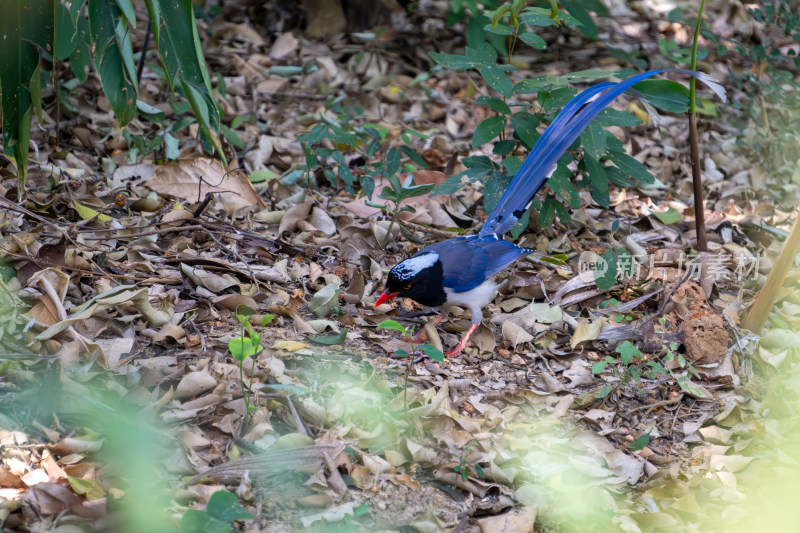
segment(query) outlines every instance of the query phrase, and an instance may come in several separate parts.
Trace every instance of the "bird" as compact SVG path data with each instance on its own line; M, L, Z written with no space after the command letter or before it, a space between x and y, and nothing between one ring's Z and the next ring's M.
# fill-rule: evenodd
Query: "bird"
M623 93L629 90L636 95L634 84L663 72L679 72L694 77L709 87L725 102L725 90L712 76L701 72L682 69L657 69L635 75L618 82L602 82L585 89L568 102L539 138L478 233L474 235L456 237L427 246L390 269L385 287L375 302L374 309L396 297L409 298L425 306L434 307L460 306L470 310L471 325L457 345L447 353L448 358L458 356L468 344L471 336L479 326L483 316L483 310L495 297L498 286L493 277L519 259L536 251L503 239L504 235L516 224L530 206L535 196L555 170L559 159L597 115ZM652 108L643 101L651 116L656 117ZM434 323L441 320L442 314Z

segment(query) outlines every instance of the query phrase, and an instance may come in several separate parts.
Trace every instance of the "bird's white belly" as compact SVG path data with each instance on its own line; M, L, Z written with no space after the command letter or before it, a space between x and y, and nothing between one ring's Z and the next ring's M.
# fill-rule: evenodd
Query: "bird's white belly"
M469 309L471 313L471 319L473 323L479 323L482 317L482 309L495 298L497 290L497 284L492 279L488 279L477 287L471 290L463 292L457 292L451 289L445 287L445 291L447 298L444 306L456 306L465 307Z

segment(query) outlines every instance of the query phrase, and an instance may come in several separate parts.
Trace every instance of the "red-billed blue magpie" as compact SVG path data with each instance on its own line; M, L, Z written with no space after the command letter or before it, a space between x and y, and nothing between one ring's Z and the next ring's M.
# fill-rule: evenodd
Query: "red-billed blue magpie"
M450 239L424 248L409 258L395 265L389 272L385 289L375 303L376 307L397 296L410 298L425 306L460 306L469 309L472 323L460 342L447 356L456 356L467 346L470 336L478 327L482 318L482 309L495 298L497 284L493 281L493 276L513 263L518 259L535 251L502 239L503 235L515 225L529 207L536 194L555 170L558 160L596 116L619 96L639 82L661 72L670 71L683 72L707 84L721 99L725 99L724 89L711 77L703 73L680 69L659 69L635 75L620 82L602 82L586 89L573 98L562 110L539 138L478 234Z

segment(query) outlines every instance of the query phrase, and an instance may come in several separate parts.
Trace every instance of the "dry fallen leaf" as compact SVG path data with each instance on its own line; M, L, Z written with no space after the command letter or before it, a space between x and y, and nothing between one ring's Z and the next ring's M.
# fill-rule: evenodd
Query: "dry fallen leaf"
M247 208L258 211L267 207L254 189L246 174L238 170L226 171L219 161L203 157L196 158L184 159L158 166L151 177L143 183L147 187L164 195L177 197L192 203L199 203L210 193L214 194L215 202L220 202L228 213L237 213L241 210Z

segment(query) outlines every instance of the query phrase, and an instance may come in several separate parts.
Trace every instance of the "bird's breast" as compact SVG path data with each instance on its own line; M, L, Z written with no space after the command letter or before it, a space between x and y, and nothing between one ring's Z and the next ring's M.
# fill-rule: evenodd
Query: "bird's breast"
M497 283L492 279L488 279L473 289L462 292L457 292L453 289L445 288L446 298L446 304L470 308L477 308L481 309L493 300L497 291Z

